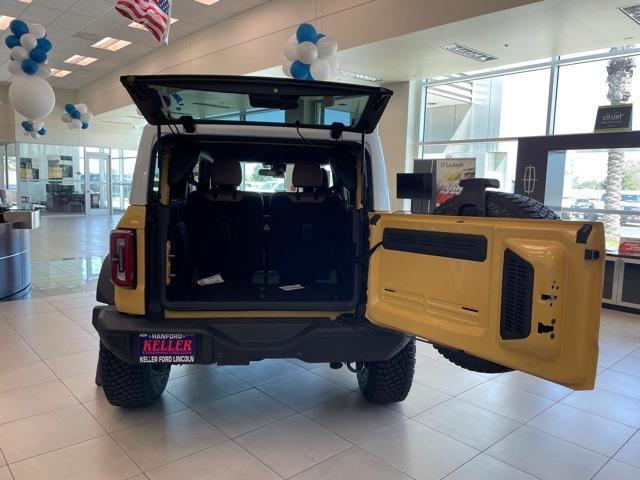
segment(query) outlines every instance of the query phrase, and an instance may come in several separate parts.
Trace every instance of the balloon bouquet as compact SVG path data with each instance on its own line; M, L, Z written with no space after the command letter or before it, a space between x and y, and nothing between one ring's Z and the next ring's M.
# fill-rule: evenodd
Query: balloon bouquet
M81 103L79 104L65 104L65 111L61 116L62 121L67 124L69 129L81 129L85 130L89 128L89 123L94 115L89 111L86 104Z
M38 24L27 25L23 20L14 19L9 26L12 33L5 38L5 44L10 50L11 62L8 68L9 72L13 75L9 89L9 102L15 110L27 119L21 123L25 135L37 138L47 133L44 127L44 118L51 113L55 105L55 95L53 89L45 78L51 74L51 70L48 64L48 55L52 48L52 44L46 37L46 30L42 25Z
M336 73L338 69L337 42L323 34L318 32L309 22L299 25L296 32L283 46L283 54L285 58L283 65L283 72L288 76L296 79L317 80L328 80L332 73Z

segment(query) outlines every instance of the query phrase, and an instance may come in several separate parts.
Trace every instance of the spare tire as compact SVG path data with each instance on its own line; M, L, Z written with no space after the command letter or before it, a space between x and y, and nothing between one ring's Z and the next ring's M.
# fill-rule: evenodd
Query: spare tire
M487 217L502 218L521 218L551 220L559 219L555 213L539 201L522 195L496 191L487 191L485 196ZM472 355L460 350L453 349L437 344L433 344L434 348L447 359L460 367L473 371L484 373L501 373L511 371L512 369ZM434 214L439 215L458 216L460 209L458 198L454 197L435 208Z

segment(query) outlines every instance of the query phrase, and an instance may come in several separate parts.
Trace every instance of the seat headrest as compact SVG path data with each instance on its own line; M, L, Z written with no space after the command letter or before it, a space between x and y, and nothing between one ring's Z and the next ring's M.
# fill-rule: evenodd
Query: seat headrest
M322 170L319 164L314 161L301 161L295 163L293 171L292 180L293 186L297 188L312 187L316 188L321 186L323 182Z
M239 161L230 159L215 159L213 163L212 173L211 174L212 184L217 185L238 187L242 182L242 171Z

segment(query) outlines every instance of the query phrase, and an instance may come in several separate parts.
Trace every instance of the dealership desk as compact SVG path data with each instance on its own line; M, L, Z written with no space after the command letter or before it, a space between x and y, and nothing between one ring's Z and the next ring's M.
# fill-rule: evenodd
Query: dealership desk
M30 249L30 231L40 225L40 211L16 210L9 210L0 214L0 300L18 298L29 291L31 282Z

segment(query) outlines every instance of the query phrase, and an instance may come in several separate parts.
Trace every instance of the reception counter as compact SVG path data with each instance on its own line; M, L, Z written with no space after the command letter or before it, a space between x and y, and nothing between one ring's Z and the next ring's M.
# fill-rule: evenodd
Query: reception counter
M30 249L30 230L39 226L39 212L25 212L12 211L2 214L4 221L0 222L0 301L18 298L29 292L31 280Z

